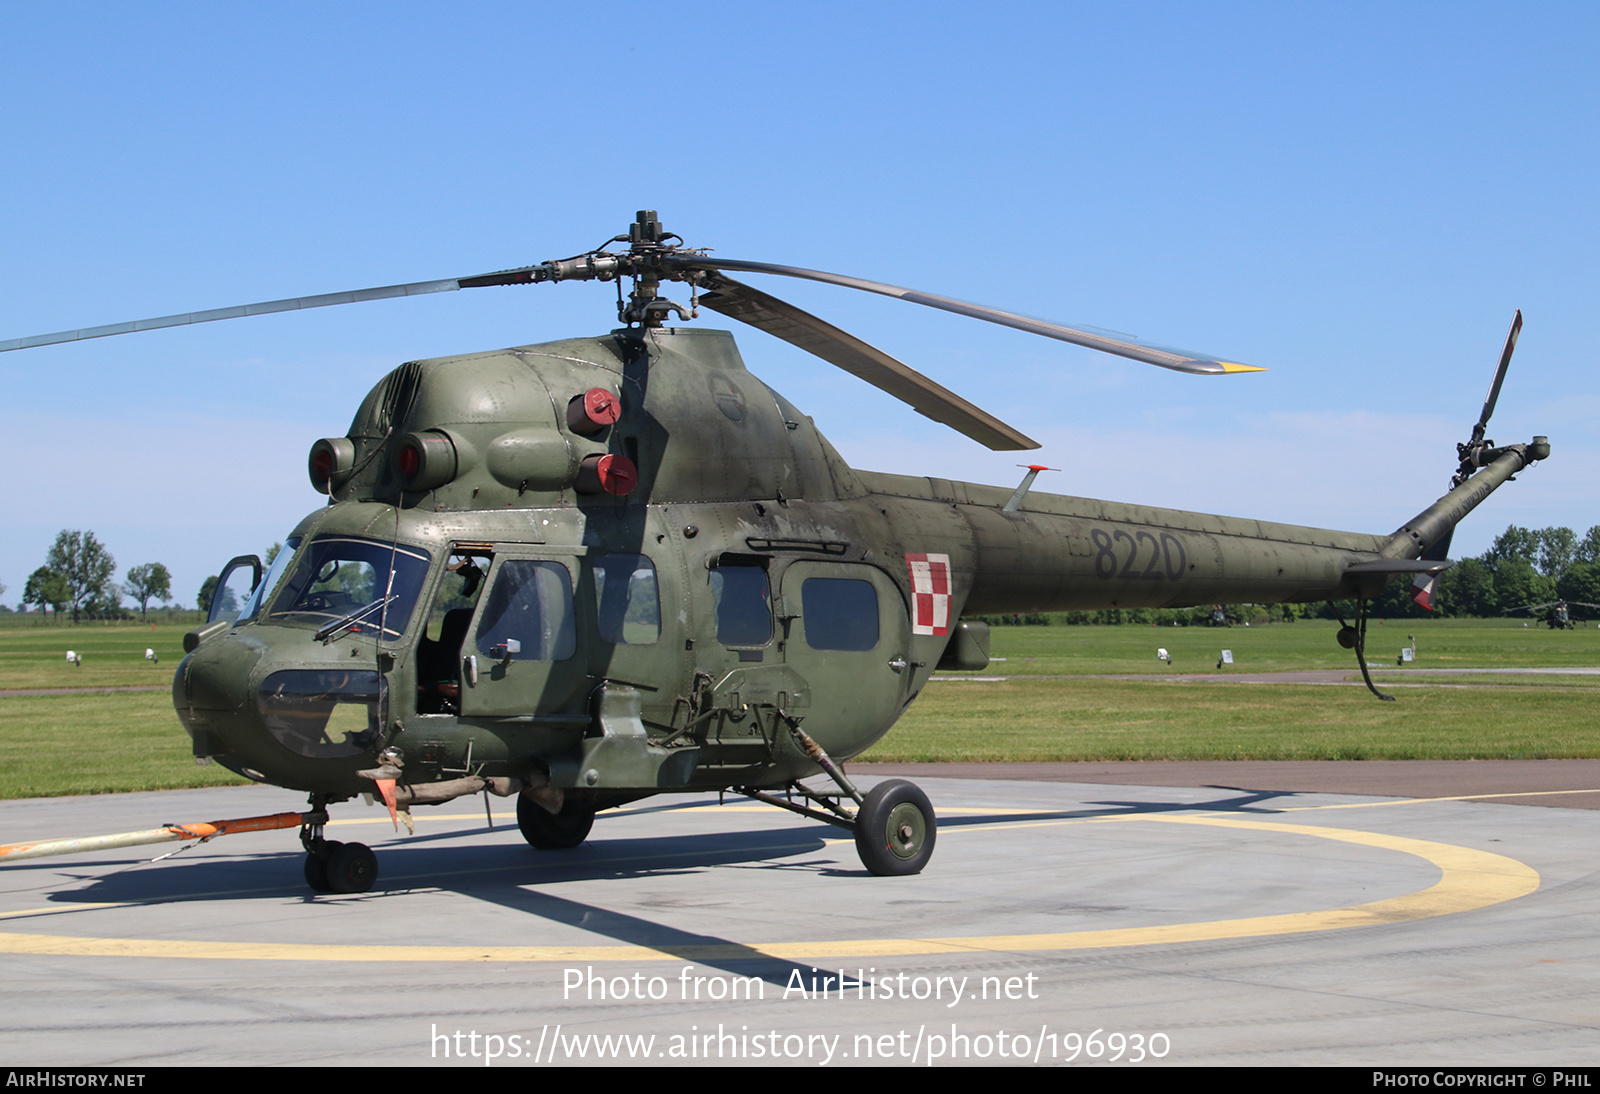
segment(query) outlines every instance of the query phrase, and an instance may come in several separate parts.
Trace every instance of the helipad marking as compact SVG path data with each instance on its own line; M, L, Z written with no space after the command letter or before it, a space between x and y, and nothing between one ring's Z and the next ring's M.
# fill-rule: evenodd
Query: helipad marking
M705 945L662 950L639 946L425 946L217 942L163 939L116 939L0 932L0 952L15 954L114 957L371 962L563 962L727 960L763 956L776 958L869 957L1086 949L1221 940L1324 931L1402 922L1471 911L1536 892L1541 879L1535 870L1511 858L1471 848L1364 831L1220 817L1141 816L1106 820L1196 825L1314 837L1411 854L1437 866L1442 876L1434 886L1406 895L1342 908L1219 921L1046 934Z

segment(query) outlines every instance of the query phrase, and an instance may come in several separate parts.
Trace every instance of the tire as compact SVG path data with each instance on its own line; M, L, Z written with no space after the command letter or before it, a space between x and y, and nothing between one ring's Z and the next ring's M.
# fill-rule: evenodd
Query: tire
M550 814L526 794L519 794L517 804L517 818L520 831L530 845L539 850L558 850L575 848L584 842L593 826L594 811L582 803L568 798L558 814Z
M937 823L931 803L922 790L910 782L896 779L877 784L868 792L856 818L855 837L858 853L867 870L876 876L903 876L919 873L930 859L935 846Z
M326 867L327 879L331 891L344 894L364 893L371 888L377 877L377 862L375 854L365 845L357 843L340 844L329 854Z
M309 888L316 893L327 893L333 891L328 878L328 860L333 851L343 846L340 842L318 840L307 852L303 867L303 876Z

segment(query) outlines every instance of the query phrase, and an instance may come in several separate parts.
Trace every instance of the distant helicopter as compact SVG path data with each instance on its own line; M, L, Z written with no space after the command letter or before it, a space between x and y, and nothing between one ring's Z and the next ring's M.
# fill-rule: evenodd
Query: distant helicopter
M1570 607L1577 606L1600 610L1600 605L1578 601L1568 601L1563 598L1551 602L1518 606L1507 610L1508 613L1545 611L1544 621L1550 629L1575 629L1575 625L1571 618Z
M324 838L328 806L367 793L410 822L410 808L483 792L516 797L520 832L537 849L573 848L588 836L596 811L664 792L732 791L852 831L864 867L879 876L920 872L936 846L936 813L920 788L896 778L860 793L840 766L884 735L937 669L980 669L988 663L988 627L962 615L1356 599L1357 619L1338 634L1363 667L1367 601L1396 576L1413 575L1425 600L1456 524L1503 481L1550 453L1547 439L1498 447L1483 437L1522 321L1519 311L1484 408L1448 493L1390 536L1341 532L1029 492L1039 465L1014 489L852 470L802 413L748 372L729 333L663 324L710 308L812 352L996 451L1038 448L1028 437L869 344L728 274L777 274L879 293L1188 373L1259 372L1245 365L836 274L711 256L663 229L654 211L641 211L627 233L574 258L472 277L283 300L1 342L0 351L189 323L456 289L569 280L617 281L620 329L593 337L405 363L382 379L358 408L348 433L310 446L308 476L330 502L299 522L270 566L244 555L223 568L207 624L188 634L172 697L196 754L252 779L309 792L309 810L285 816L301 829L307 883L316 891L365 892L378 873L371 849ZM687 307L659 295L664 281L687 286ZM801 783L821 771L832 790Z

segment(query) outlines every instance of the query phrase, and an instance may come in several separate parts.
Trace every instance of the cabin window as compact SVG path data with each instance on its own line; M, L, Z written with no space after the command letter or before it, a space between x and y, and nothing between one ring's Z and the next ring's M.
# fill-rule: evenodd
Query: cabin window
M876 592L872 584L867 580L813 577L802 582L802 615L806 645L817 650L866 651L876 647L879 639L879 612Z
M596 593L599 632L603 641L614 644L637 645L653 644L659 638L661 626L657 576L652 562L645 556L633 554L611 554L598 557L593 564Z
M710 573L710 581L716 608L717 638L723 645L735 647L765 646L771 639L773 632L770 589L765 568L758 563L744 563L725 558Z
M505 559L487 595L476 637L478 652L491 658L530 661L561 661L572 657L577 646L570 571L561 563L547 560ZM507 641L514 641L519 648L511 650Z

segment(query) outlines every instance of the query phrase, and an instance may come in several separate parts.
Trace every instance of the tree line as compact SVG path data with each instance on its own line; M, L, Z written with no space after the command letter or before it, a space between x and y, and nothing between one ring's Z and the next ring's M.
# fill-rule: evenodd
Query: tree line
M59 617L70 611L74 624L83 619L121 619L130 616L122 604L125 596L138 603L141 619L145 618L151 601L167 602L172 599L170 573L163 563L153 562L130 567L122 584L114 581L116 564L113 556L91 531L64 530L58 534L44 564L28 577L20 606L25 612L30 603L42 612L53 611Z
M1439 576L1433 615L1451 617L1488 617L1502 615L1521 607L1560 600L1600 604L1600 526L1592 527L1581 537L1568 527L1552 527L1534 530L1511 525L1495 539L1489 550L1479 557L1462 559ZM1372 614L1382 617L1423 617L1431 614L1410 601L1410 580L1393 582L1371 603Z

